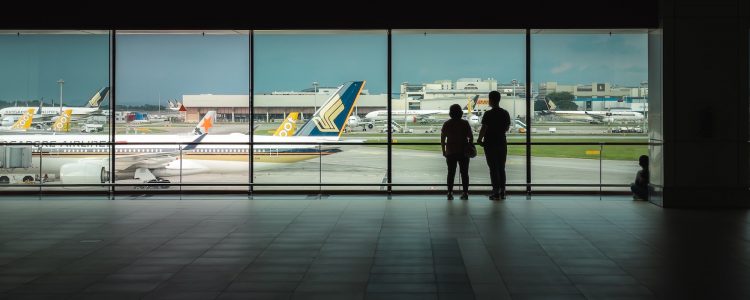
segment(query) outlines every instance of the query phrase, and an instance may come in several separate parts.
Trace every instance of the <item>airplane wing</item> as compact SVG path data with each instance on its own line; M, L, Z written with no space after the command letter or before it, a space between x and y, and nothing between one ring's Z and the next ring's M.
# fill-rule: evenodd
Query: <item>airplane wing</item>
M175 160L178 155L179 157L179 150L177 153L173 152L147 153L131 155L116 155L116 171L123 171L134 170L140 168L156 169L163 168L168 164Z
M420 121L424 121L433 120L435 115L438 114L435 112L433 113L422 113L415 115L415 120L419 122Z
M148 153L142 153L130 155L116 155L116 171L132 171L140 168L153 169L163 168L180 156L181 151L177 150L173 151ZM202 134L182 149L182 152L195 149L200 142L207 134Z
M586 115L592 117L595 121L602 122L604 121L604 116L594 114L590 114L587 112L585 112Z

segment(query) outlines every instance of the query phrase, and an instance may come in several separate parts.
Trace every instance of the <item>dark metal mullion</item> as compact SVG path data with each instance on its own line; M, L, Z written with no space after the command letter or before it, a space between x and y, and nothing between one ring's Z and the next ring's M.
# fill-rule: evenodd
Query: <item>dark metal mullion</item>
M253 181L254 169L253 154L254 130L253 132L254 124L254 31L250 29L249 36L249 50L250 60L249 97L249 114L250 118L249 127L250 136L248 149L249 169L248 194L252 196L253 190Z
M389 195L392 191L392 123L392 60L392 30L388 28L387 33L387 102L387 112L388 110L387 119L387 142L388 140L387 149L387 191Z
M619 142L615 143L599 142L531 142L530 145L565 145L569 146L576 145L590 145L597 146L601 145L610 146L645 146L656 145L663 146L663 143L635 142ZM352 142L300 142L296 143L284 142L256 142L255 145L359 145L376 146L389 144L386 142L374 142L370 143ZM179 145L192 144L192 142L129 142L128 145L157 145L161 146L168 145ZM109 145L114 143L106 142L97 143L95 142L86 142L78 143L66 142L62 143L48 142L42 143L47 146L64 145ZM248 142L199 142L200 145L248 145ZM399 145L441 145L440 142L403 142ZM18 146L23 145L36 146L41 143L35 142L26 142L24 143L0 143L0 145L11 145ZM508 145L524 145L528 143L524 142L509 142Z
M109 179L110 183L115 183L116 174L115 173L115 133L116 129L115 126L116 98L116 30L110 30L110 53L109 57L110 61L110 80L109 84L110 88L110 108L109 106L110 113L109 118L110 126L110 139L109 143L110 155L110 164ZM114 195L116 191L115 185L112 185L110 190L111 194L111 199L114 199Z
M531 134L532 119L530 114L531 110L531 49L531 43L530 28L526 28L525 33L526 54L525 56L526 78L526 119L527 123L526 138L526 191L527 195L530 195L532 191L531 186Z

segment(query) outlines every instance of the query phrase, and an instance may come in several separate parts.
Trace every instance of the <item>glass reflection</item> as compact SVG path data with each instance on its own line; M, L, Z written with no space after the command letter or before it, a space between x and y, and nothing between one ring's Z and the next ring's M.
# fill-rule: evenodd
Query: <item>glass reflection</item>
M646 30L532 30L531 45L533 117L531 131L533 143L590 143L590 145L532 145L532 182L544 184L629 184L634 174L624 174L638 167L637 159L639 155L648 153L648 145L607 146L602 150L598 143L648 143L648 38ZM601 156L603 166L599 177L599 160Z
M0 31L0 141L0 184L19 185L46 184L45 190L60 190L59 184L100 184L109 182L109 118L110 114L109 89L109 32L103 31ZM83 190L107 190L108 187L71 186L66 189ZM23 190L27 187L4 187L3 190Z

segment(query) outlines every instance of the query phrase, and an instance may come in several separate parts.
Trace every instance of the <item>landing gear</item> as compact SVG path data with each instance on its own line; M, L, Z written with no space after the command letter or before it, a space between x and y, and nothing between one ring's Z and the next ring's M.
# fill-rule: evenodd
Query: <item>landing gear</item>
M135 188L144 189L168 189L171 182L170 180L165 179L158 177L157 178L149 180L143 183L151 184L155 184L154 185L142 186L138 186Z

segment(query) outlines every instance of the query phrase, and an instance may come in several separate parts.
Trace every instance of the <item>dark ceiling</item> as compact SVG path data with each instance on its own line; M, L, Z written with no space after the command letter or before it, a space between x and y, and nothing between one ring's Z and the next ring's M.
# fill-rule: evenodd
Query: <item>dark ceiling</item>
M438 1L364 1L332 2L296 0L292 1L278 1L270 0L241 2L220 0L214 1L100 1L80 1L68 0L52 3L12 0L3 4L0 28L5 29L348 29L417 28L421 29L520 28L647 28L658 27L658 0L604 1L490 1L486 2L446 0Z

